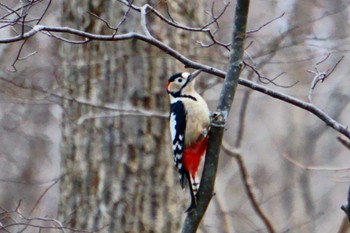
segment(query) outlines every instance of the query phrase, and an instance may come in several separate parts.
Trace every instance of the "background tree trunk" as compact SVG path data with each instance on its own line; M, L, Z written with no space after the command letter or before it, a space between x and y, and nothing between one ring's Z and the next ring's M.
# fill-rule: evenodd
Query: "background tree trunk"
M177 172L173 165L169 137L167 117L155 117L125 116L84 120L83 124L77 124L79 117L89 114L112 114L102 108L95 108L71 100L64 103L64 116L63 133L64 137L63 157L64 177L61 187L61 203L60 216L65 219L69 226L80 229L93 230L105 227L102 232L176 232L180 228L181 218L187 204L187 193L183 193L179 185ZM60 49L63 65L63 77L60 81L62 88L74 99L100 105L134 109L139 108L159 111L166 113L168 109L168 100L165 88L168 76L180 68L179 64L175 64L169 57L159 54L159 50L147 44L131 41L118 43L93 42L80 46L69 44L62 44ZM62 24L96 33L111 33L103 22L85 13L89 11L108 21L112 25L117 25L128 7L114 1L73 1L65 0L63 7ZM172 46L181 51L196 54L188 37L193 35L170 30L162 22L149 18L148 22L155 37L163 39L169 37L174 39ZM197 8L196 14L201 12L195 4L184 4L180 7L181 1L169 6L174 18L181 12L181 20L187 14L190 20L195 19L193 9ZM134 28L139 23L137 18L128 18L119 30ZM164 11L166 6L161 4L157 8Z

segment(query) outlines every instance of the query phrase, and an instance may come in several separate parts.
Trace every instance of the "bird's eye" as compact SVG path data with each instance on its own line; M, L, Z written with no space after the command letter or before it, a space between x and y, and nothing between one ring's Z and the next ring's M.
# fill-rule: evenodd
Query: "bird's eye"
M179 80L178 78L178 83L180 83L184 80L180 78Z

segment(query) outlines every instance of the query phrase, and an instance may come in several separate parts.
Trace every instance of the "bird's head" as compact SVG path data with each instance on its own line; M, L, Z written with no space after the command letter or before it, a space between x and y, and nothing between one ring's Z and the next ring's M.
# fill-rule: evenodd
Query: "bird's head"
M167 91L168 93L173 95L174 96L184 94L193 91L194 85L194 81L195 79L201 71L202 70L197 70L196 72L190 73L187 72L177 73L171 76L168 81L167 87Z

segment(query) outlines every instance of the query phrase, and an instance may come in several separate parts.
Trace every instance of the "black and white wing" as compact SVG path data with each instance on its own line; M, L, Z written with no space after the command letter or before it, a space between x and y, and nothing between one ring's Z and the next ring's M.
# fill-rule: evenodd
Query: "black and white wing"
M170 128L172 139L173 151L174 161L177 168L180 174L180 181L182 188L184 188L186 184L186 175L184 167L182 163L183 152L184 148L185 133L186 125L186 112L183 104L180 100L176 102L172 103L170 107L170 114L169 118L170 122Z

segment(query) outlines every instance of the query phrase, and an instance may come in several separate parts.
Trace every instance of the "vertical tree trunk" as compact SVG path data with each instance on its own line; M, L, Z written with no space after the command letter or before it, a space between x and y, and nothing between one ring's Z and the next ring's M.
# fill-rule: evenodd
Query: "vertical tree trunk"
M176 232L180 228L181 218L187 202L178 183L176 171L173 166L169 137L167 117L162 118L126 116L88 119L81 124L77 124L79 117L89 114L114 113L86 105L71 100L64 103L65 116L63 125L64 145L62 149L64 173L66 174L61 186L61 217L65 219L70 227L89 230L95 230L105 226L104 232ZM159 50L149 45L134 41L113 43L96 41L83 45L62 44L60 51L64 67L61 83L64 90L76 100L82 100L105 106L108 105L120 108L140 108L167 112L168 100L165 90L166 78L177 67L168 57L159 55ZM94 0L74 1L64 0L62 24L96 33L112 33L102 21L93 18L85 12L89 11L108 21L112 26L117 24L128 8L115 1ZM152 18L148 21L154 31L155 36L162 39L176 32L165 29L164 23ZM132 17L132 12L119 30L132 30L139 22L139 17ZM177 49L183 48L184 52L191 45L187 42L186 47L176 44Z

